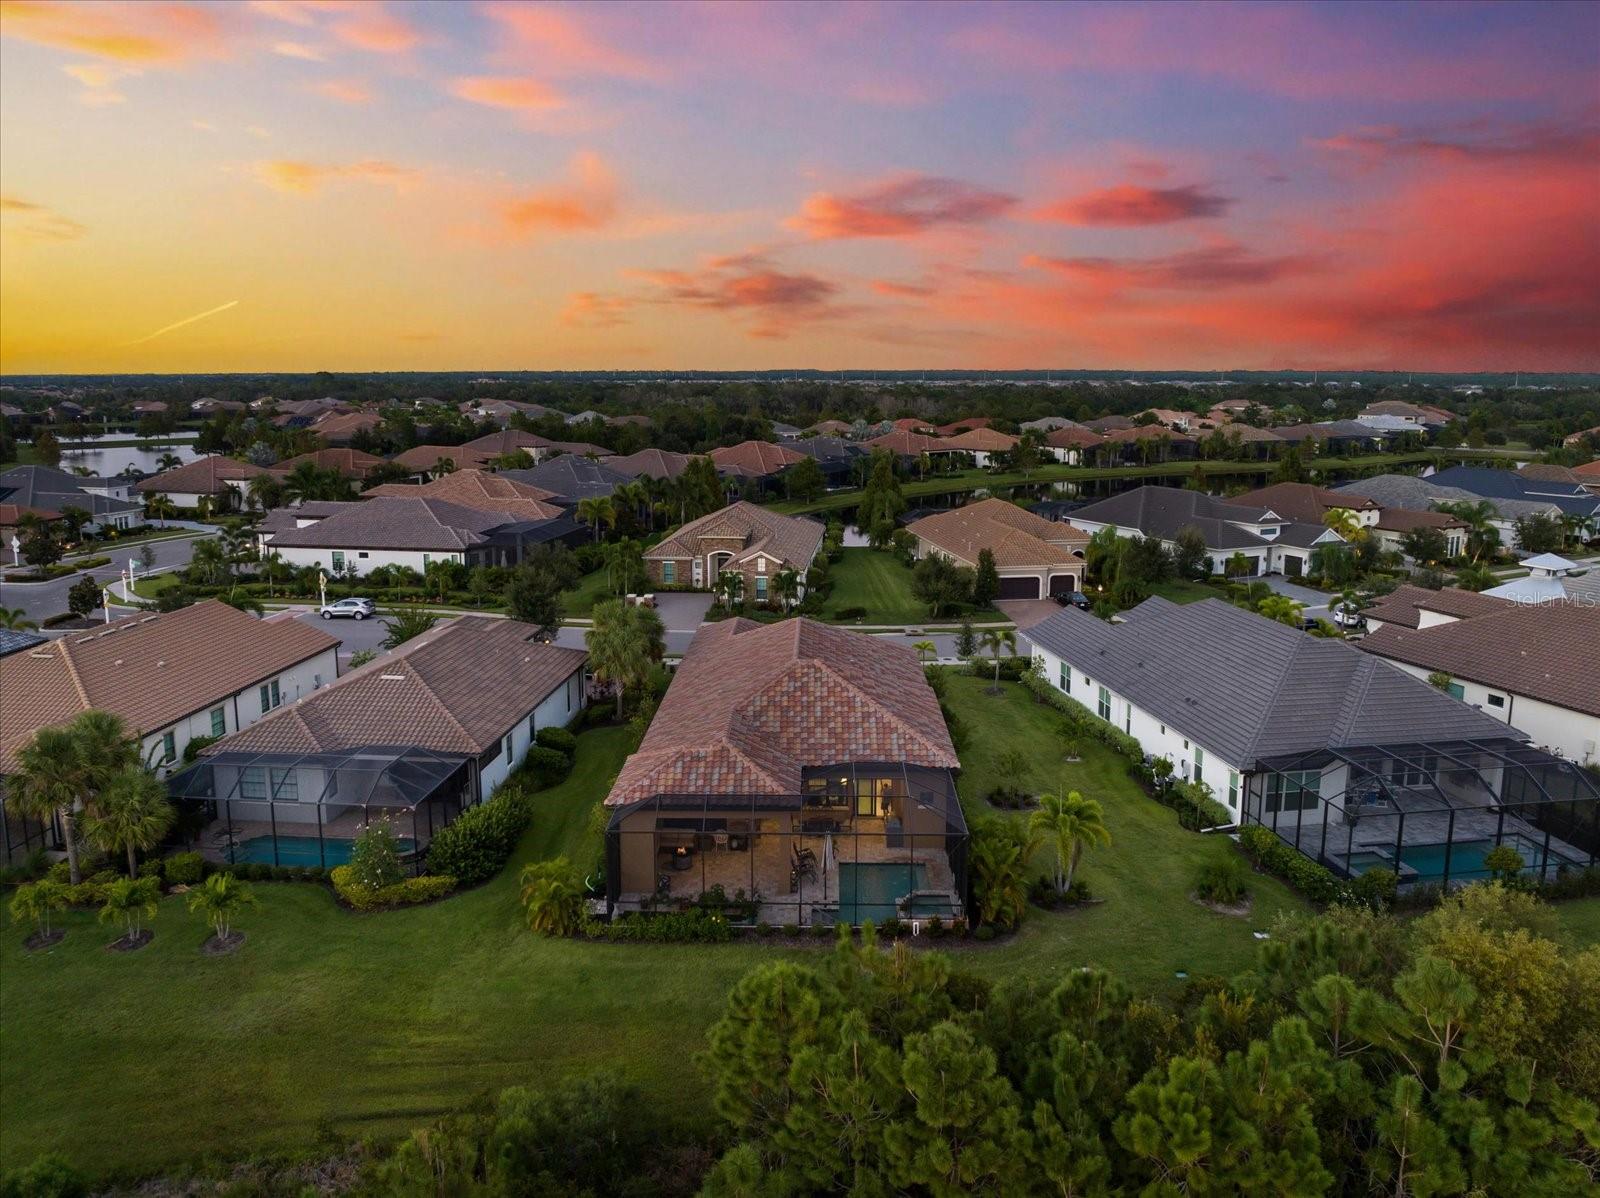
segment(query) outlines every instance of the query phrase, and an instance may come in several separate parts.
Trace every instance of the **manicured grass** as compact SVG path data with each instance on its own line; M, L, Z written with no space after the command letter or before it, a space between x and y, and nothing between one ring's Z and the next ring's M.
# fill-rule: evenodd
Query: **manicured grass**
M894 554L865 547L851 547L843 550L838 561L831 564L828 575L833 587L822 608L821 617L828 620L838 619L838 611L862 607L868 613L861 623L915 624L928 621L928 608L912 593L912 571Z
M1186 579L1174 579L1154 584L1151 588L1151 593L1177 604L1186 604L1200 601L1209 598L1225 598L1226 594L1222 587L1202 582Z
M615 596L607 578L607 572L603 567L583 576L573 588L560 594L564 617L588 617L596 603Z
M1254 910L1245 918L1217 914L1189 898L1200 864L1240 852L1230 837L1193 833L1180 828L1175 814L1148 797L1133 782L1122 759L1097 742L1085 739L1079 746L1081 762L1064 761L1061 713L1035 701L1019 684L1005 683L1000 697L988 694L988 680L950 675L948 701L962 726L960 796L969 820L994 811L981 797L1001 782L994 765L1003 750L1021 746L1031 761L1023 786L1034 795L1065 787L1102 802L1112 844L1086 853L1078 872L1101 904L1052 914L1032 909L1020 932L1010 941L974 958L986 972L1049 975L1080 965L1104 965L1141 990L1169 993L1183 984L1174 973L1229 975L1250 965L1259 945L1251 933L1268 929L1279 913L1306 909L1302 901L1274 878L1250 875ZM1047 851L1036 861L1041 876L1052 867ZM1025 819L1026 814L1005 812L1010 818Z
M490 884L431 906L370 915L345 912L320 886L258 883L259 906L237 922L249 939L237 954L212 960L197 952L206 932L174 896L163 901L151 947L127 956L104 951L115 934L84 911L67 916L65 942L37 957L22 950L23 929L7 925L0 941L0 1167L56 1149L89 1170L152 1170L203 1155L306 1148L324 1118L344 1134L397 1135L484 1092L611 1067L642 1088L648 1102L686 1121L710 1121L705 1082L691 1062L733 982L758 963L812 952L747 941L722 946L612 945L542 939L523 930L516 877L524 862L564 853L586 869L599 849L589 821L631 745L627 729L607 728L583 733L574 774L538 798L536 818L511 865ZM1020 934L999 946L955 945L961 965L997 979L1015 973L1050 975L1093 961L1113 968L1141 988L1173 993L1175 970L1225 974L1247 965L1256 946L1249 933L1299 903L1274 881L1253 879L1258 907L1248 920L1214 915L1186 897L1198 862L1236 851L1228 841L1181 831L1172 814L1138 792L1109 751L1086 744L1084 762L1062 766L1059 716L1010 683L994 698L981 678L951 677L950 703L965 727L961 795L974 815L995 779L994 756L1005 745L1021 745L1032 758L1035 790L1064 782L1103 801L1115 843L1088 856L1083 873L1103 905L1057 915L1032 910Z
M151 599L156 598L163 592L179 585L180 581L179 577L174 571L141 578L133 584L133 594L139 598Z
M1600 945L1600 896L1563 902L1555 904L1563 932L1571 943L1582 945Z

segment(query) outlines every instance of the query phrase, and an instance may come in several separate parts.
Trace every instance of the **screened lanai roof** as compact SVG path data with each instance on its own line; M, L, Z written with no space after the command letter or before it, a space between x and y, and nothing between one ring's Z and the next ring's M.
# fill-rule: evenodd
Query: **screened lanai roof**
M229 803L274 801L413 809L425 802L469 760L466 756L440 753L410 745L308 753L225 751L211 754L169 779L169 792L174 798ZM325 781L319 794L301 786L301 770L318 771ZM260 770L260 774L248 775L247 770Z
M1322 749L1263 761L1264 773L1285 773L1318 769L1339 761L1351 767L1351 779L1345 794L1379 788L1414 802L1413 812L1433 809L1441 811L1473 805L1464 792L1477 794L1485 806L1500 802L1508 784L1518 779L1521 802L1600 802L1600 783L1587 771L1573 763L1509 737L1503 740L1443 740L1434 742ZM1490 782L1498 774L1499 786ZM1456 793L1447 794L1445 784Z

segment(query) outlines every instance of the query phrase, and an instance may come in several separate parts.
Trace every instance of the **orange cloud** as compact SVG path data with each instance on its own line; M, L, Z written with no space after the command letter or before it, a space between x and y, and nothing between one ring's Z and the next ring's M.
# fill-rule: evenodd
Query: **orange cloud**
M213 11L189 4L171 3L123 4L58 3L53 0L0 0L0 32L7 36L123 63L153 66L169 66L200 57L222 57L224 52L222 25Z
M782 340L802 324L850 315L853 310L834 303L840 289L835 282L814 274L783 271L759 253L709 258L699 270L636 270L629 273L657 288L649 302L749 315L746 331L751 337Z
M1166 188L1153 188L1130 184L1108 188L1045 206L1033 214L1038 220L1082 226L1133 227L1151 226L1222 215L1232 202L1229 198L1211 194L1194 185Z
M1592 117L1580 121L1513 124L1479 121L1465 126L1441 129L1404 129L1394 126L1369 126L1313 141L1312 145L1339 155L1350 156L1371 167L1413 159L1428 159L1444 163L1463 163L1493 161L1515 161L1554 163L1592 163L1600 158L1600 126Z
M1318 271L1323 264L1312 255L1259 255L1232 241L1220 241L1214 245L1155 258L1139 259L1118 259L1099 257L1058 258L1033 255L1025 260L1025 265L1051 270L1067 278L1109 290L1123 290L1135 287L1183 290L1257 286Z
M387 54L407 53L425 40L421 32L409 22L388 12L375 2L368 2L356 8L354 16L334 23L329 27L333 35L346 45L367 52Z
M271 50L281 56L307 61L322 62L325 57L323 53L315 48L298 42L283 40L272 43Z
M504 204L500 210L504 225L514 236L525 236L536 232L596 230L610 224L616 217L619 205L619 189L616 177L597 154L585 151L574 158L568 170L572 177L570 182L538 190Z
M96 107L124 103L127 97L114 89L117 81L126 76L140 72L104 63L64 65L61 70L84 86L85 90L78 95L79 102L87 106Z
M351 181L386 185L401 189L417 180L419 172L380 160L364 160L348 164L323 164L292 160L275 160L256 164L255 172L259 180L275 189L293 194L310 195L329 182Z
M479 76L455 79L449 90L457 97L474 103L503 109L527 111L547 110L561 107L566 102L554 89L536 79L525 77L494 77Z
M351 10L355 5L355 0L250 0L248 7L258 14L306 28L315 24L318 14Z
M310 90L327 98L350 105L364 105L372 103L375 97L371 90L363 83L351 80L330 80L312 86Z
M981 224L1004 214L1017 203L1015 197L956 180L922 175L901 176L852 196L817 193L805 199L800 213L786 222L786 226L818 239L915 236L938 226Z
M610 328L628 324L628 315L636 302L626 296L608 295L587 291L574 293L569 297L559 319L565 326L581 328Z
M42 205L13 196L0 195L0 219L8 231L21 240L31 242L56 243L78 240L87 234L85 226Z
M541 5L488 4L479 9L483 15L499 23L508 43L507 60L529 62L545 75L592 75L639 79L659 79L664 73L660 65L607 44L593 31L594 17L588 13L581 19L574 10Z

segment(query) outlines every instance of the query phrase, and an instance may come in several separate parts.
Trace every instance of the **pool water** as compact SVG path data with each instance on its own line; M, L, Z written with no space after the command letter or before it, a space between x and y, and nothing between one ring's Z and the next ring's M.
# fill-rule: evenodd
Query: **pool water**
M1490 872L1484 865L1484 857L1496 847L1496 842L1489 840L1457 842L1452 847L1444 844L1406 845L1402 847L1399 858L1402 864L1415 871L1414 875L1407 871L1402 878L1406 881L1437 882L1443 881L1448 853L1450 879L1465 881L1489 878ZM1507 836L1503 843L1517 850L1522 856L1528 871L1536 872L1542 867L1543 846L1519 836ZM1377 853L1357 853L1350 856L1349 863L1353 872L1360 873L1375 867L1391 868L1390 861Z
M926 867L920 864L902 863L841 863L839 867L839 917L855 925L870 920L877 924L891 918L898 918L898 901L911 892L925 886Z
M257 863L304 867L325 865L329 868L350 863L354 841L340 838L322 838L280 835L276 837L265 835L239 842L233 853L234 863ZM415 842L407 838L396 840L397 850L403 855L414 850ZM274 854L274 838L276 842L276 858Z

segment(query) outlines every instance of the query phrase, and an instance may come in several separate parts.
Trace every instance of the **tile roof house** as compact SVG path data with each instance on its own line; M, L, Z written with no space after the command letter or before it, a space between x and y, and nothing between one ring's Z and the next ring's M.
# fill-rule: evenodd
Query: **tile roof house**
M1396 507L1384 507L1379 509L1377 520L1370 527L1384 549L1403 552L1405 534L1420 528L1436 529L1446 537L1446 556L1457 557L1463 552L1470 529L1466 522L1455 516L1440 511L1421 511Z
M1363 526L1372 526L1378 519L1380 508L1374 500L1349 492L1342 492L1305 483L1281 482L1229 497L1231 503L1268 508L1287 519L1309 524L1320 524L1331 511L1349 512Z
M357 433L375 430L382 422L382 414L373 411L339 412L335 411L316 418L309 427L330 445L347 445Z
M536 464L555 455L557 442L550 439L518 429L503 429L464 443L462 449L482 456L484 461L525 451L532 456Z
M1368 417L1378 416L1399 419L1419 429L1441 428L1456 418L1454 414L1433 406L1412 404L1406 401L1383 400L1367 404L1356 417L1358 421Z
M901 429L895 429L882 435L866 440L863 444L870 450L883 449L901 458L916 458L925 453L931 452L941 443L941 439L917 432Z
M1069 422L1066 426L1054 428L1046 433L1044 441L1045 451L1057 461L1074 465L1081 464L1087 453L1102 444L1105 439L1100 433Z
M851 430L852 426L849 422L834 419L820 421L809 430L818 435L839 436L847 436Z
M1494 507L1497 516L1489 522L1500 534L1503 543L1509 546L1516 544L1515 523L1520 516L1545 515L1558 519L1562 513L1559 506L1547 500L1504 498L1480 495L1462 488L1438 483L1434 479L1397 474L1384 474L1339 485L1337 489L1354 492L1375 500L1386 509L1394 507L1425 511L1434 510L1439 503L1464 501L1473 504L1483 499Z
M1575 480L1551 479L1505 469L1461 465L1446 467L1429 478L1434 485L1460 489L1482 498L1552 504L1564 515L1578 517L1588 521L1591 531L1600 516L1600 499Z
M632 478L647 477L657 479L670 479L681 476L691 459L691 455L650 447L629 455L613 457L606 461L607 468Z
M1362 612L1370 631L1375 631L1389 624L1407 628L1426 628L1482 614L1507 610L1507 600L1454 587L1433 590L1404 583L1388 594L1375 599L1372 605Z
M286 475L303 463L309 463L324 471L336 471L344 478L354 481L363 481L375 470L387 464L384 458L354 449L330 447L299 455L279 462L268 468L273 474Z
M947 437L977 429L990 427L991 417L982 416L966 418L939 426L934 430L938 435Z
M1023 630L1018 637L1054 687L1138 741L1146 754L1173 762L1180 777L1205 783L1237 822L1264 825L1296 849L1346 878L1380 866L1396 872L1401 886L1483 877L1482 852L1497 843L1517 844L1538 876L1554 876L1558 867L1587 865L1600 845L1591 827L1600 787L1571 765L1529 745L1529 735L1346 641L1313 637L1215 599L1182 605L1151 597L1114 625L1068 607Z
M882 920L915 890L952 914L966 903L963 848L966 835L950 772L960 765L939 707L912 650L868 636L798 618L767 626L736 618L700 628L639 748L625 763L604 803L614 813L607 834L608 900L613 910L627 908L656 893L700 893L711 880L761 896L760 918L785 922ZM894 874L905 879L889 897L886 910L855 906L857 878L903 861Z
M861 444L838 437L820 434L791 441L789 447L817 461L829 486L842 486L852 480L858 462L864 462L870 458L870 450Z
M17 751L41 728L65 724L87 709L100 709L119 715L141 740L144 760L161 765L177 760L192 737L218 735L250 725L282 703L325 686L337 677L336 638L302 621L268 622L211 599L168 613L137 613L90 630L69 632L32 649L0 658L0 775L15 769Z
M935 427L931 422L920 418L900 418L893 421L891 427L895 430L928 434L935 433Z
M682 526L644 554L646 568L655 584L711 590L721 573L730 569L745 575L745 598L762 604L777 596L768 593L771 577L790 568L800 574L800 596L804 594L805 578L821 546L825 528L820 523L807 518L782 515L742 500Z
M436 468L441 461L448 461L455 469L484 468L499 454L483 449L474 449L464 445L449 446L425 444L412 447L398 454L391 460L395 464L403 467L417 476L425 478L443 472Z
M917 557L933 553L974 569L983 550L991 551L1000 579L1000 599L1035 599L1078 591L1082 586L1084 567L1082 552L1090 537L1072 525L1049 521L999 498L988 498L914 521L906 527L917 539Z
M720 475L738 478L771 478L803 459L805 455L789 446L754 440L748 440L735 445L715 448L708 453Z
M1303 523L1287 519L1269 507L1218 499L1195 491L1172 487L1142 486L1080 508L1069 516L1071 524L1092 534L1109 527L1119 536L1139 535L1157 538L1172 549L1181 530L1192 527L1204 537L1212 570L1223 574L1233 554L1242 554L1252 575L1283 573L1292 577L1307 573L1312 552L1322 545L1344 544L1343 538L1320 523Z
M19 629L0 628L0 657L36 647L48 643L48 638L38 633Z
M411 842L405 857L420 871L431 836L467 808L489 797L525 758L540 728L565 726L583 709L585 652L537 641L533 627L513 620L464 617L422 635L240 733L206 747L196 764L171 782L175 796L213 803L219 815L203 842L209 855L229 861L235 842L263 841L269 862L284 835L316 843L326 866L347 859L350 841L370 819L386 820Z
M58 519L65 508L76 507L90 514L91 522L85 527L91 532L107 527L127 529L143 521L143 505L130 499L131 483L125 478L108 479L79 476L52 467L31 465L17 466L0 473L0 531L7 544L18 519L31 511L47 521Z
M980 468L990 465L994 458L1010 452L1019 441L1018 437L996 431L987 427L978 427L951 437L941 438L932 444L926 452L935 453L968 453L973 456L974 464Z
M1525 732L1536 743L1554 753L1586 765L1600 760L1600 645L1600 605L1556 602L1540 604L1507 603L1464 618L1412 629L1393 622L1361 639L1359 648L1393 662L1421 679L1438 672L1449 676L1448 691L1466 703Z
M133 490L142 495L163 494L178 507L194 508L202 496L230 507L243 497L250 479L269 473L266 469L245 461L212 454L143 479L134 484Z
M610 467L607 463L572 454L563 454L548 460L533 468L503 471L501 476L542 489L556 497L555 501L573 507L580 499L609 497L619 485L632 481L629 476Z

